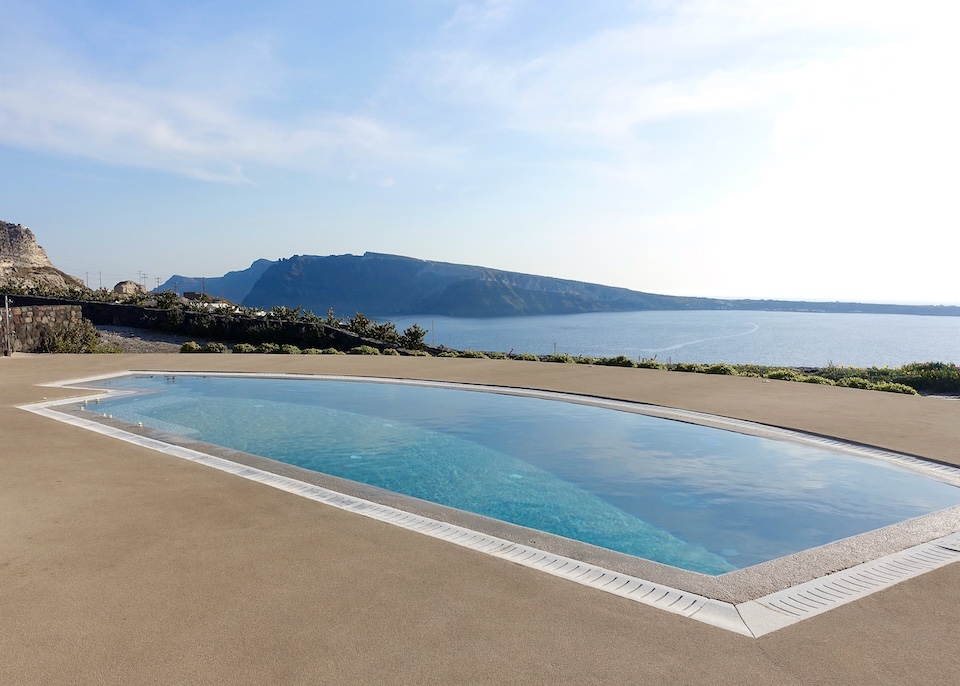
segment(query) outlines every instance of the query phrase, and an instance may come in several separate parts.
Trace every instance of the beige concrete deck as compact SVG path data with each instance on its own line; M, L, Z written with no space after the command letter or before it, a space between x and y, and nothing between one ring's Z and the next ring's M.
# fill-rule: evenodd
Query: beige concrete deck
M20 356L0 359L0 684L949 684L960 674L960 565L954 564L759 639L746 638L410 532L347 513L219 472L27 413L14 406L72 393L36 384L131 369L330 373L436 379L531 387L650 402L804 430L960 464L960 401L737 378L511 361L323 356Z

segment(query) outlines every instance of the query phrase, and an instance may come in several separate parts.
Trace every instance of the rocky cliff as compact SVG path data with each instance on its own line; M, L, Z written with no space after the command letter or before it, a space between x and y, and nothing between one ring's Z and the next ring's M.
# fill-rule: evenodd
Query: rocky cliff
M708 299L658 295L580 282L473 266L429 261L406 257L368 252L363 255L297 256L277 262L265 271L242 302L248 306L268 308L280 304L290 307L302 306L321 314L331 307L339 314L348 315L358 311L373 315L431 314L476 317L623 311L657 309L709 309Z
M234 303L241 303L264 272L276 262L265 259L257 259L248 269L230 272L220 277L191 277L180 275L175 275L159 286L154 292L160 292L168 290L181 294L188 291L202 292L212 296L223 298Z
M465 265L429 261L406 257L368 252L363 255L295 256L269 265L241 301L244 305L265 308L280 304L290 308L301 306L321 315L332 307L337 314L348 316L358 311L373 316L392 316L408 314L431 314L468 317L494 317L501 316L656 310L746 310L869 313L960 316L960 306L914 306L853 303L758 300L733 300L661 295L595 284Z
M0 283L30 287L45 286L58 289L83 286L81 281L57 269L50 261L43 248L37 245L35 237L30 229L21 225L0 221Z

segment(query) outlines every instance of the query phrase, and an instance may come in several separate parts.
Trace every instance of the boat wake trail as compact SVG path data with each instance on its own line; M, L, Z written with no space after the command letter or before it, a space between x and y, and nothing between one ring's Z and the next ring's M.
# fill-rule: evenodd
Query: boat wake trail
M751 329L741 332L730 334L701 338L689 341L682 342L674 345L660 348L640 348L641 351L647 353L651 352L656 353L672 351L689 346L715 340L734 338L753 334L760 329L760 326L754 323L750 323Z

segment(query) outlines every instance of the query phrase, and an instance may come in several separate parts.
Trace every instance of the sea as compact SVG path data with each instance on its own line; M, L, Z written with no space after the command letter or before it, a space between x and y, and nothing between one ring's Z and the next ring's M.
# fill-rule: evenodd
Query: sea
M428 331L425 343L454 349L539 354L565 353L575 356L607 357L625 355L635 360L652 358L664 362L733 363L799 367L848 366L900 366L906 363L934 361L960 363L960 317L879 314L751 311L646 311L490 318L465 318L431 315L377 316L377 321L393 321L401 331L415 322Z

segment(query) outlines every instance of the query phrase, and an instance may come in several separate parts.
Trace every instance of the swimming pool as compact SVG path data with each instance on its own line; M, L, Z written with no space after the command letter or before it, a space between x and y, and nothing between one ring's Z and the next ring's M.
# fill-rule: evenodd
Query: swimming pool
M632 405L599 407L586 398L541 398L405 383L154 374L127 376L97 382L98 387L140 391L101 402L96 413L284 462L701 574L721 575L960 504L960 487L915 473L891 462L789 440L777 440L645 415Z

